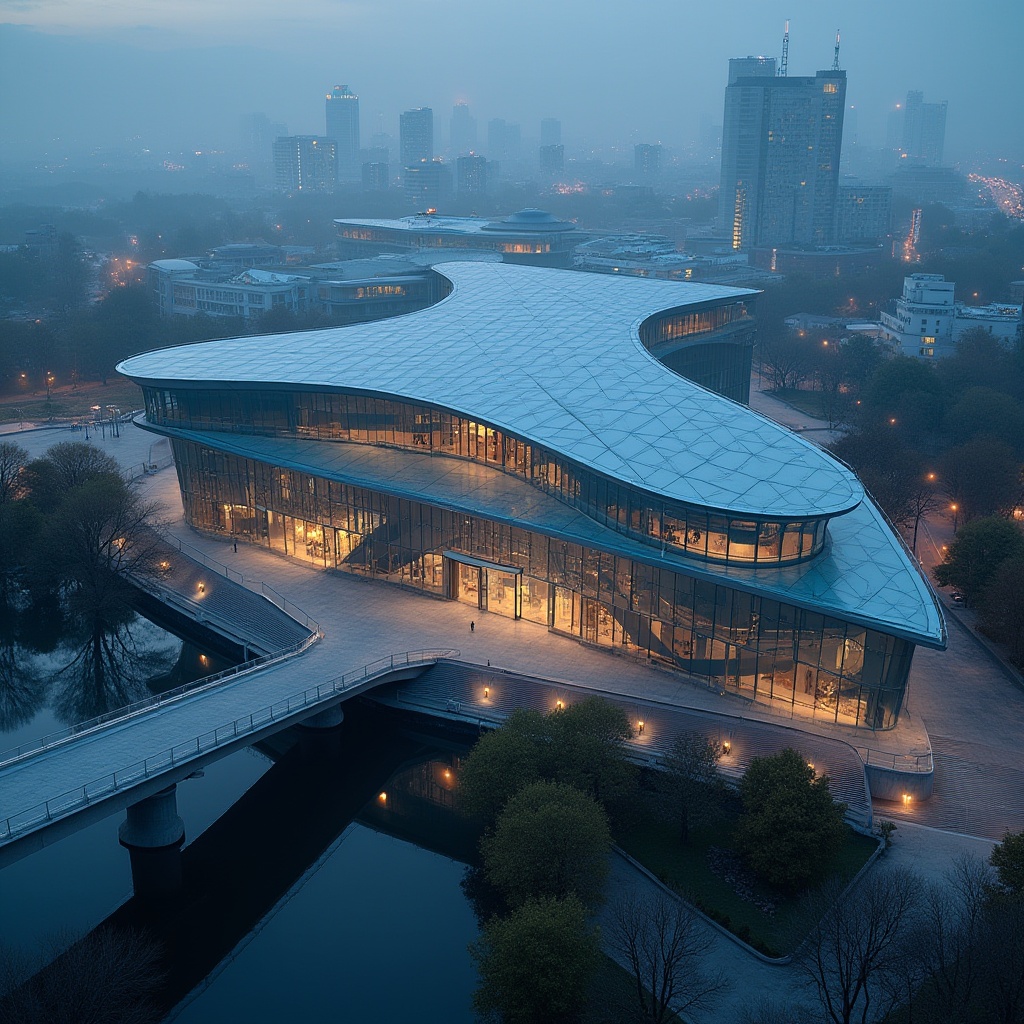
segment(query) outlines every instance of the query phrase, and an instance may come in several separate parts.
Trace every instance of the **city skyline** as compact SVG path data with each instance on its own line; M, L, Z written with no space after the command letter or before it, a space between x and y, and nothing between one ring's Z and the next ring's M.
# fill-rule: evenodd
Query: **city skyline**
M849 103L858 110L860 144L883 146L887 112L912 89L948 104L947 161L963 160L982 150L1016 160L1024 153L1024 130L1000 122L991 98L1019 93L1021 72L1014 59L1014 24L1024 29L1024 12L984 12L952 24L953 9L913 2L892 11L874 2L838 12L805 2L788 5L735 3L730 17L656 1L638 18L612 9L593 20L569 0L553 10L533 3L492 5L483 11L450 2L426 5L390 0L388 19L361 4L329 5L307 1L282 16L268 5L196 7L194 20L175 8L173 27L157 4L68 5L32 0L0 7L0 88L21 101L0 113L1 157L52 155L63 148L121 145L137 137L145 144L211 147L236 136L239 117L261 110L297 135L323 132L323 94L339 82L347 82L362 101L363 134L369 138L379 121L394 135L401 110L422 106L440 110L444 132L452 106L466 101L481 126L497 116L523 125L524 141L538 135L541 118L557 117L563 124L567 150L620 150L627 161L636 142L652 142L678 149L697 138L700 117L720 123L728 59L752 54L779 55L785 18L791 18L790 75L810 75L831 65L834 30L842 28L841 65L850 75ZM523 61L523 38L529 39L528 60Z

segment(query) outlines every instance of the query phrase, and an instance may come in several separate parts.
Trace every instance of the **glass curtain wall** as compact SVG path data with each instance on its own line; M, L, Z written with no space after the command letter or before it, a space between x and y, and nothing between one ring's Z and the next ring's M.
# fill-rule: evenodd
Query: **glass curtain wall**
M689 557L739 563L791 563L814 556L824 548L826 520L821 518L790 522L715 514L698 507L670 501L613 480L528 441L523 440L480 421L424 405L352 394L276 391L169 390L146 388L147 417L154 423L194 430L300 437L328 441L342 441L387 446L469 459L518 477L617 530L653 546L666 546Z
M897 721L914 645L870 629L624 557L480 518L221 453L189 442L173 442L187 519L193 526L257 543L320 566L377 577L510 616L518 603L521 617L595 644L623 649L677 666L719 690L736 692L801 716L874 729L891 728ZM444 557L447 550L490 563L486 569Z

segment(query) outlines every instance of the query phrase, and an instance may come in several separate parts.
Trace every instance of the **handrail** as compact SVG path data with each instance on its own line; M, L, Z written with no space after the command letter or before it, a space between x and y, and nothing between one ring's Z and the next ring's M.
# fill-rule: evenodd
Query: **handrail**
M156 754L6 817L0 825L0 844L9 842L45 823L64 817L100 798L107 797L144 779L255 732L276 720L335 696L354 686L399 668L431 663L443 658L458 658L461 651L424 649L384 657L319 685L312 687L166 749Z
M854 745L854 748L866 766L879 767L897 770L897 769L924 773L932 772L934 768L933 755L931 751L925 754L900 754L883 751L864 746Z
M235 639L246 647L259 647L259 637L252 632L239 628L238 623L174 589L153 581L132 579L136 586L155 597L164 604L181 609L198 623L213 625L226 637ZM309 635L316 635L319 631L308 627L294 619L297 627L309 630ZM281 648L276 651L269 651L268 654L275 654L286 648Z
M257 585L257 581L248 580L238 571L207 555L200 549L172 535L161 535L162 540L175 547L183 554L207 567L232 582L239 584L251 592L258 592L286 614L314 632L320 632L319 623L298 606L285 598L274 588L261 581Z
M0 752L0 768L6 768L12 763L43 752L94 731L101 727L134 717L143 712L172 702L185 695L190 695L213 687L230 678L286 659L304 651L320 638L318 634L312 633L303 639L274 652L227 668L184 684L178 687L119 708L13 748Z

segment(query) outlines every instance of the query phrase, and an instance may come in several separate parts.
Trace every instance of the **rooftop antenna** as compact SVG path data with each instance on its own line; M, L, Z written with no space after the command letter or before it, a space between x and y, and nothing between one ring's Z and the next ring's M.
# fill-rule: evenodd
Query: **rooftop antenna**
M834 59L832 67L832 71L839 71L840 69L839 57L840 47L840 32L837 28L834 53Z
M789 20L785 20L785 27L782 48L782 54L778 73L778 77L787 77L788 71L789 30Z

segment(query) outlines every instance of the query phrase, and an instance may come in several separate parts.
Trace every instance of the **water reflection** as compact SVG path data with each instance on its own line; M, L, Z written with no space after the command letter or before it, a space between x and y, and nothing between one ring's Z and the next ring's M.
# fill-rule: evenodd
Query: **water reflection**
M298 729L276 737L273 767L181 854L185 888L173 907L159 914L133 898L105 922L118 928L147 927L166 950L167 979L162 999L168 1009L199 987L202 992L181 1011L181 1021L380 1020L471 1021L470 1000L476 977L466 946L478 934L474 916L459 887L466 857L476 842L465 821L453 811L451 797L460 749L396 728L392 718L370 707L349 705L344 725L329 737Z
M0 734L6 734L0 748L7 748L67 726L75 725L227 667L231 662L188 644L125 607L100 616L84 617L70 614L61 602L48 596L33 601L26 593L0 595Z

